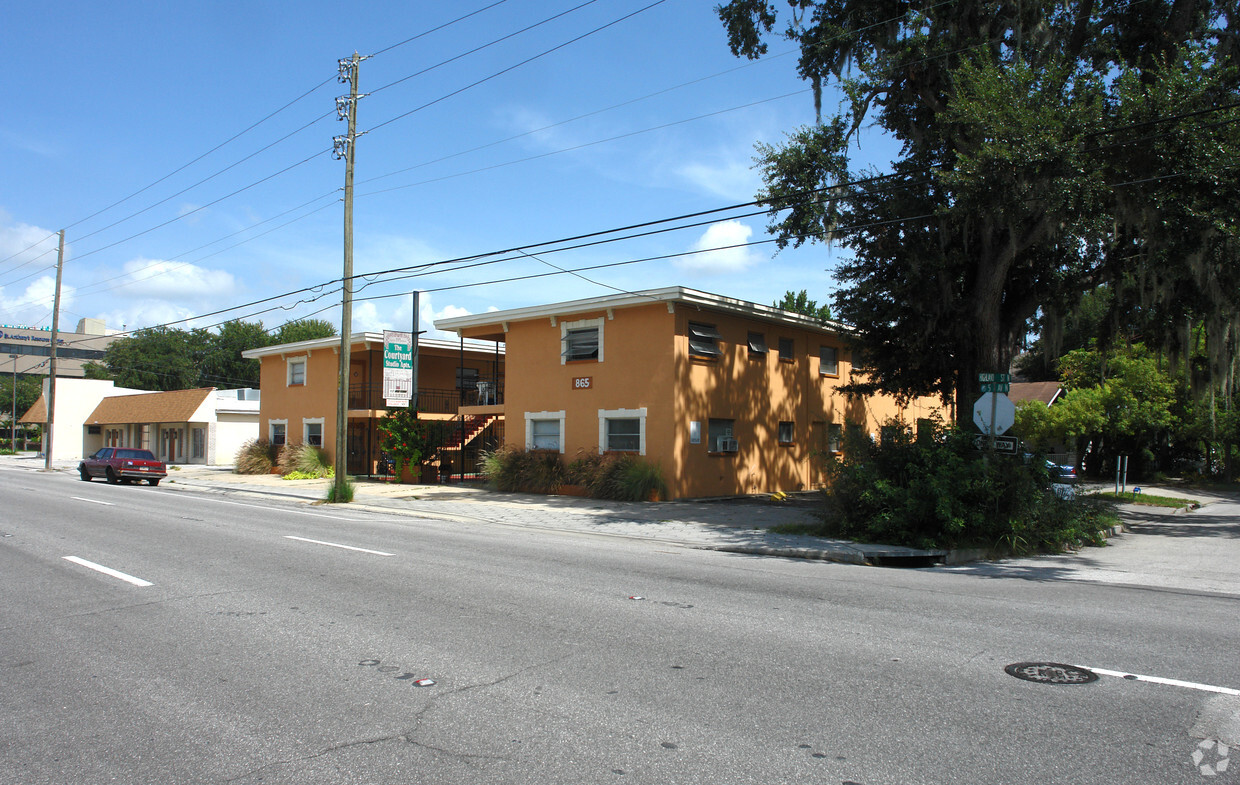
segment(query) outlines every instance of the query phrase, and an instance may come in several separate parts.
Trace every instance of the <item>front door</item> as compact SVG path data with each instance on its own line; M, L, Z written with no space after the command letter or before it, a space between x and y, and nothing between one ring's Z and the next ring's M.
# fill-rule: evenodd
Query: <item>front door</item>
M373 474L371 449L369 436L370 432L368 421L349 421L347 435L347 471L351 474Z

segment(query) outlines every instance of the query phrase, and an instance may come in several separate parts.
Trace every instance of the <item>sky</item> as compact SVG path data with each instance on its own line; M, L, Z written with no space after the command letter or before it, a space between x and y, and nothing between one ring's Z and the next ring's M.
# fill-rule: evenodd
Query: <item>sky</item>
M261 320L268 329L304 316L341 323L345 162L332 156L333 138L347 133L335 103L349 91L338 79L338 60L360 54L353 218L354 330L411 329L413 290L421 291L419 328L435 338L434 319L675 285L768 304L802 288L822 303L832 294L831 270L848 251L818 243L777 252L763 215L748 207L569 243L556 241L748 203L761 187L754 144L778 145L790 131L814 121L812 97L788 42L773 40L769 56L755 62L732 57L712 0L475 0L461 3L401 2L46 2L7 7L0 42L11 68L0 132L0 325L51 327L58 230L66 230L60 328L71 331L82 318L102 319L111 331L155 326L210 327L230 319ZM866 132L853 151L854 161L884 168L896 152L882 137ZM825 113L840 96L826 94Z

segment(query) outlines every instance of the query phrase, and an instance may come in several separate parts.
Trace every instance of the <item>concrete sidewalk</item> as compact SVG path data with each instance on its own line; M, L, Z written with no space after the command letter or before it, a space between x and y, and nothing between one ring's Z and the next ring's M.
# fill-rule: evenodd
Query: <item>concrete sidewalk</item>
M813 496L777 503L764 496L705 501L643 502L617 502L566 496L502 493L474 485L428 485L400 484L362 478L355 482L355 496L351 508L410 517L485 523L646 539L720 551L865 564L899 564L926 566L948 554L887 545L871 545L809 536L777 533L771 530L786 524L813 523L816 504ZM326 496L331 480L285 480L275 475L240 475L223 466L173 465L159 488L177 492L264 496L302 504L320 503ZM31 453L18 456L0 456L0 468L42 470L45 462ZM76 475L77 462L54 462L53 470Z

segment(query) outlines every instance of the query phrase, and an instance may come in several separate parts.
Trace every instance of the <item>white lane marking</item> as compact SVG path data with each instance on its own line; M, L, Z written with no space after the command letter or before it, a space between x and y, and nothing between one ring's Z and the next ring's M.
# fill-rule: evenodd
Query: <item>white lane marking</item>
M76 500L92 503L109 506L115 506L115 503L112 503L98 500L81 497L74 496L69 498Z
M75 556L65 556L64 559L71 562L119 579L140 587L154 586L153 583L144 580L80 558Z
M1158 677L1134 674L1085 666L1074 666L1084 668L1098 674L1122 678L1133 681L1143 681L1152 683L1186 688L1235 696L1240 696L1240 690L1231 688Z
M340 544L286 535L285 538L298 541L316 544L349 550L362 552L382 556L394 556L395 554Z
M324 518L331 520L349 522L363 522L376 520L369 518L348 518L339 516L320 514L311 512L264 505L246 503L217 499L205 496L195 496L196 499L209 502L269 511L276 511L313 517Z

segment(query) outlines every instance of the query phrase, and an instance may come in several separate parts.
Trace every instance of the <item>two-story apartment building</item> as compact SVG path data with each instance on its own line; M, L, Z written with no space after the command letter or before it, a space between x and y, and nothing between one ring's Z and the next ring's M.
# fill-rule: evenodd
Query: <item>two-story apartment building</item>
M910 425L917 419L944 412L938 400L919 400L902 407L889 398L846 396L838 390L852 375L847 328L762 305L679 287L667 288L439 320L435 327L471 339L503 343L507 362L503 403L476 411L503 414L507 445L558 452L568 461L579 453L632 453L661 465L671 499L818 488L824 481L819 453L838 449L844 429L855 426L877 437L883 425L894 419Z
M339 379L339 336L248 350L242 356L260 360L261 406L259 416L260 437L274 444L312 444L334 453ZM424 338L419 342L417 404L422 417L429 419L456 420L462 404L490 404L476 409L484 413L460 421L463 432L458 441L467 444L496 430L497 412L504 389L502 344L494 343L484 346ZM352 474L375 474L379 463L378 424L388 410L383 397L383 333L359 332L351 335L347 409L348 471ZM460 443L453 447L464 454Z

